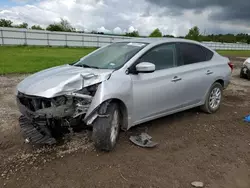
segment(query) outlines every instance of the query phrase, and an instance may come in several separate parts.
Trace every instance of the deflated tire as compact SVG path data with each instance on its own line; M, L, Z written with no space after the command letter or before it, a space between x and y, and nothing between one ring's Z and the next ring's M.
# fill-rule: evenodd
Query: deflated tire
M93 133L92 138L94 142L95 147L99 150L110 151L114 149L117 141L118 139L120 128L121 119L121 115L118 104L114 103L109 103L107 107L106 112L98 117L93 124Z

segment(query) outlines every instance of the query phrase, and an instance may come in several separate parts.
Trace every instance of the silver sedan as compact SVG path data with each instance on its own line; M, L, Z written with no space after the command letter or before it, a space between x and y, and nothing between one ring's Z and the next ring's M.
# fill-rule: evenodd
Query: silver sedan
M223 89L227 87L230 81L233 66L229 59L221 56L216 52L197 42L181 39L170 38L154 39L145 38L119 42L100 48L74 63L51 68L34 74L23 80L17 87L17 103L21 113L20 122L26 141L38 144L53 144L57 142L57 138L68 132L76 130L80 127L93 126L93 140L97 149L109 151L115 147L120 130L127 130L136 125L171 114L200 106L202 110L208 113L214 113L219 109L221 102Z

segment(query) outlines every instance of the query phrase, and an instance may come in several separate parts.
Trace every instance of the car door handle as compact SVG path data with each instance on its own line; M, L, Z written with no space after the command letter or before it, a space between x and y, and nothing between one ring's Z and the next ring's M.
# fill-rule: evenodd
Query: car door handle
M210 75L214 73L213 72L209 70L206 72L206 75Z
M180 77L176 76L170 81L175 82L183 80L181 79L183 78L178 78Z

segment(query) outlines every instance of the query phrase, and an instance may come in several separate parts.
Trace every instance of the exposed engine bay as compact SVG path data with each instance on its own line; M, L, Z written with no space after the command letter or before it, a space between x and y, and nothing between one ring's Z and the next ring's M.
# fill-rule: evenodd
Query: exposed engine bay
M85 124L83 120L88 110L97 89L98 85L92 85L81 90L77 92L51 98L47 98L27 95L20 92L18 92L17 97L17 103L20 111L22 115L19 119L22 130L27 142L31 142L35 144L52 144L56 143L56 138L62 137L65 133L69 133L83 128Z

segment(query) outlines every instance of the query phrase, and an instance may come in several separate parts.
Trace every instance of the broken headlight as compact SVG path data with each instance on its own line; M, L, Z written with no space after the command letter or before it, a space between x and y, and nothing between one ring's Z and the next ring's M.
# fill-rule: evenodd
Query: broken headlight
M67 100L68 99L64 96L61 96L53 98L53 104L56 106L60 106L65 104Z
M96 92L99 84L95 84L88 87L83 88L83 89L78 91L73 94L76 108L75 110L75 114L72 116L75 118L82 115L86 114L90 105L92 101L92 99Z
M98 88L99 84L94 84L96 85L92 85L84 88L76 92L76 93L83 94L87 95L94 96Z

